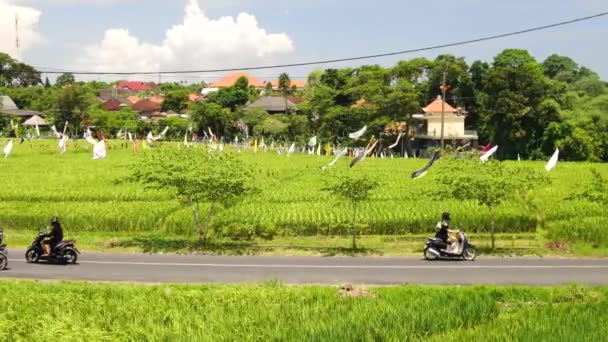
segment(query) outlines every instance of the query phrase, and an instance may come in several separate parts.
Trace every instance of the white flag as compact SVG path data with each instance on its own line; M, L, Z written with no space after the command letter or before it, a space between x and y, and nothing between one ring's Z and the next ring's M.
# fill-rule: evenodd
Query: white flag
M40 132L39 127L36 121L35 127L36 133L38 138L40 138Z
M317 144L317 136L313 136L313 137L309 139L308 144L308 146L313 147Z
M559 157L559 149L556 148L555 152L554 153L548 162L545 167L548 172L552 170L556 165L558 161Z
M498 145L495 146L480 157L480 161L481 160L483 164L484 163L497 151L498 147Z
M62 155L66 152L67 148L67 142L69 138L67 135L62 135L61 139L59 141L58 145L60 149L60 154Z
M400 133L398 136L398 137L395 143L389 146L389 149L391 149L397 146L403 134L404 133Z
M295 151L295 141L290 147L288 151L288 155L290 155L294 153Z
M367 129L367 125L365 125L362 129L356 132L349 134L349 137L352 139L358 139L365 133Z
M106 150L105 141L103 140L99 140L101 141L97 142L93 149L93 160L105 159L106 157Z
M4 157L6 160L10 154L12 150L13 146L13 142L14 141L10 140L9 141L5 146L3 151L4 153Z

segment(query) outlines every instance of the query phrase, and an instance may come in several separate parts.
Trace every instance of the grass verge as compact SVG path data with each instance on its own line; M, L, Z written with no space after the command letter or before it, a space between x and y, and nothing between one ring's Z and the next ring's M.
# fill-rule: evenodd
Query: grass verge
M608 288L595 288L575 286L546 288L506 287L425 287L412 286L372 288L359 292L357 296L344 296L336 288L307 286L283 286L273 281L255 285L155 286L61 282L1 281L0 286L0 305L3 309L3 318L0 322L0 340L49 340L61 336L63 340L88 341L313 341L381 340L402 341L410 340L457 341L465 339L476 341L512 341L516 340L545 341L603 341L608 331Z

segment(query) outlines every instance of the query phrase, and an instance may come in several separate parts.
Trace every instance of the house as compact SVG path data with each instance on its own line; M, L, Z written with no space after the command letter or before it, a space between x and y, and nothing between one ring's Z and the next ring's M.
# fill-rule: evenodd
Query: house
M102 102L104 102L112 98L124 98L131 94L131 90L126 89L107 88L109 89L103 89L99 91L99 94L98 99Z
M117 84L116 88L120 90L129 90L133 92L148 91L156 89L159 86L152 82L148 83L147 83L135 81L122 81Z
M294 112L298 110L297 105L288 98L280 96L263 96L256 101L246 106L244 110L250 110L255 108L259 108L264 110L271 114L276 114L285 113L287 108L287 112Z
M0 114L4 116L13 116L21 118L24 121L26 121L37 115L41 117L46 116L46 114L40 112L28 110L19 109L12 99L8 96L0 96Z
M249 82L249 86L252 86L261 89L265 88L265 82L260 81L250 74L246 73L233 73L223 78L216 82L210 83L206 88L202 89L201 94L205 96L222 88L232 87L238 79L242 77L247 78Z
M127 107L131 105L131 103L126 99L114 98L110 98L102 103L102 107L107 111L118 111L125 107Z
M153 96L148 98L149 100L155 103L162 105L162 104L164 101L164 97L162 96Z
M153 118L154 117L160 117L161 105L152 101L148 99L143 99L132 105L132 109L139 113L140 118L144 120Z
M141 99L140 97L136 96L128 96L127 99L131 104L134 104L140 101Z
M441 139L442 110L444 119L444 140L453 142L459 144L464 144L468 142L475 143L478 139L478 135L476 131L470 130L465 130L465 124L466 112L461 108L455 108L438 96L435 100L423 108L423 113L412 115L412 124L409 132L415 139L420 150L431 145L436 145Z

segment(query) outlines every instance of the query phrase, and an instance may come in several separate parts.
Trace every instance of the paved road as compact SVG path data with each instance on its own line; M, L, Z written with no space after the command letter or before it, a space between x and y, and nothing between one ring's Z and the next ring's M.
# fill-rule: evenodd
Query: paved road
M45 264L26 264L23 250L9 250L9 270L0 271L0 278L143 282L154 283L196 283L215 282L230 283L257 282L265 280L278 280L285 283L318 284L338 284L348 282L358 284L401 284L406 283L429 284L515 284L538 285L561 284L573 282L592 284L608 284L608 259L578 259L500 258L480 257L475 262L453 261L428 262L419 258L389 257L294 257L272 256L219 256L114 254L85 252L80 258L78 265L61 266Z

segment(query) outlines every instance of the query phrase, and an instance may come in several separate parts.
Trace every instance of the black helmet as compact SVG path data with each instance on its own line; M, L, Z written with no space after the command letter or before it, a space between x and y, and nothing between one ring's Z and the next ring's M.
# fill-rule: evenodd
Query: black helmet
M444 212L442 215L442 220L445 220L450 221L451 219L450 213L448 212Z
M53 216L50 221L51 224L56 223L58 223L59 222L58 217L54 216Z

